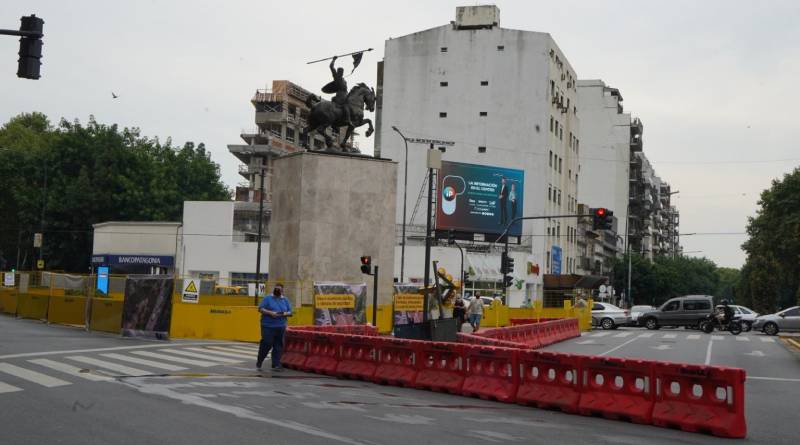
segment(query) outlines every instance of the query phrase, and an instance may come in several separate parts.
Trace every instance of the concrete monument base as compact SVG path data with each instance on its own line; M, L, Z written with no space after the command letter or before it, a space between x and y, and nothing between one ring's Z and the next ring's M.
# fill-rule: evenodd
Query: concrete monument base
M272 213L269 225L270 243L269 282L280 281L285 283L287 295L294 303L309 304L313 303L313 282L325 281L368 284L368 304L372 303L372 277L361 273L360 256L371 255L373 265L379 266L378 304L391 304L393 289L397 169L397 162L364 156L351 156L312 152L298 152L279 158L274 163L272 183Z

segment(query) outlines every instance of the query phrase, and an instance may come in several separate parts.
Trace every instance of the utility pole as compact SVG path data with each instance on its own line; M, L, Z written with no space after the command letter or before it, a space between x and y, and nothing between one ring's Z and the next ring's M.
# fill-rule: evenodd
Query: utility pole
M265 158L262 155L261 159L260 172L259 203L258 224L257 247L256 274L256 290L254 300L254 305L258 305L258 299L260 295L261 273L261 257L262 243L263 221L264 191L265 174L264 163Z
M434 148L433 142L430 145L428 156L428 196L426 218L425 254L424 279L424 286L425 290L423 306L424 307L423 316L423 322L427 321L428 317L428 288L430 277L430 268L431 233L432 208L433 204L433 184L434 168L433 170L431 159Z
M406 241L406 224L407 194L408 172L408 141L406 138L396 126L392 126L392 129L400 135L403 139L405 146L404 175L403 198L402 230L401 251L400 283L404 283L404 265Z

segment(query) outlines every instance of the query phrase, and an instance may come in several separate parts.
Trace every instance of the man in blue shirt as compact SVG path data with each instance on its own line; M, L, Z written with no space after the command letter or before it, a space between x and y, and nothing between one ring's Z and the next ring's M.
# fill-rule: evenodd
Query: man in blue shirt
M291 305L288 300L283 294L283 285L277 284L274 289L272 295L265 296L258 308L261 315L261 338L257 360L257 367L260 371L263 362L271 348L272 351L271 362L273 371L282 371L281 362L280 360L283 348L284 339L284 335L287 325L287 318L292 315L292 310Z

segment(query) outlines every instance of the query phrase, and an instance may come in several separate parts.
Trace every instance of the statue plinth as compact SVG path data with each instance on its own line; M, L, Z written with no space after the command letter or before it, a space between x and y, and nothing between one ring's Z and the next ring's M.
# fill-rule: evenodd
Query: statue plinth
M397 162L368 156L334 155L318 152L297 152L275 160L272 181L272 214L269 226L270 240L269 281L284 281L288 296L296 303L309 304L313 303L313 282L318 281L332 281L350 283L367 283L369 305L372 301L372 277L361 273L360 256L371 255L373 264L379 266L378 304L391 304L393 291L396 203Z

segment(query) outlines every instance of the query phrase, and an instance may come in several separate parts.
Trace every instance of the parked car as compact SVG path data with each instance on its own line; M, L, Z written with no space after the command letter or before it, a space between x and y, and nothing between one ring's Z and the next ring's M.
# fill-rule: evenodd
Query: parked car
M653 306L647 305L634 305L630 310L631 325L636 326L638 325L638 319L640 315L647 312L651 312L657 310L657 308Z
M781 331L800 331L800 306L796 306L783 310L773 314L758 316L752 324L752 328L763 332L768 335L776 335Z
M631 319L627 310L624 310L616 306L609 303L594 303L592 309L592 324L595 326L599 326L603 329L615 329L619 326L624 326L629 324Z
M686 296L673 298L667 301L656 310L641 314L637 319L640 325L652 330L667 326L699 327L701 321L705 319L708 314L712 313L713 303L713 297L704 295L690 295Z

